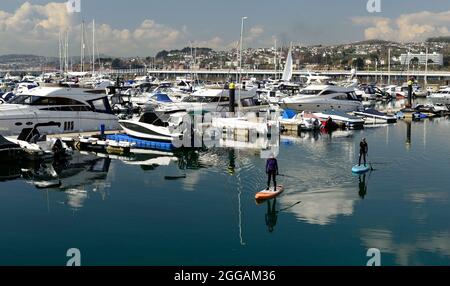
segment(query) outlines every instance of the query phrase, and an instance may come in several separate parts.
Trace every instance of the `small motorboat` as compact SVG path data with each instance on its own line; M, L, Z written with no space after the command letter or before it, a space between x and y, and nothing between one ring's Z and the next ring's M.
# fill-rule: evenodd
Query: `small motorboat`
M48 140L46 135L41 135L37 128L42 127L47 127L56 126L60 127L61 123L50 122L48 123L41 123L37 124L32 128L24 128L19 136L15 139L7 139L11 142L18 145L24 153L24 159L31 160L50 159L55 157L59 157L70 156L74 151L69 147L62 140L54 138Z
M280 119L280 123L283 124L295 124L299 126L300 126L301 130L306 131L316 130L320 129L321 123L319 118L313 114L308 112L296 113L293 111L289 111L293 113L290 113L285 110L282 117Z
M429 104L427 105L417 105L415 108L416 111L422 113L429 114L442 115L449 111L449 109L444 105L437 105Z
M384 113L374 109L366 109L363 111L358 111L354 112L354 115L364 118L366 123L374 123L372 124L381 123L396 123L397 121L397 117L393 115L389 115L386 113Z
M327 124L326 122L330 119L335 123L343 125L347 128L350 129L363 129L364 127L364 120L360 118L346 113L341 111L325 111L327 112L318 113L314 113L314 115L318 117L324 123L322 124Z

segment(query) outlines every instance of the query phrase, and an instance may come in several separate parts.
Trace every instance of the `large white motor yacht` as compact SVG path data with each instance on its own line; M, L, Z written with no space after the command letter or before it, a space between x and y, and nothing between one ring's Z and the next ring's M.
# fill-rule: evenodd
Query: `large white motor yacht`
M311 85L300 91L300 94L295 96L284 98L281 103L281 107L291 109L300 112L307 111L314 112L318 112L330 110L338 110L346 112L355 111L362 108L362 104L358 99L353 88L349 88L331 85Z
M53 122L61 124L45 127L40 129L42 134L56 134L95 131L99 130L101 125L104 125L105 130L116 130L119 128L118 121L111 109L107 96L104 94L94 94L82 89L72 89L45 87L38 87L19 95L8 103L0 105L0 134L7 136L18 135L25 128L33 128L36 124Z

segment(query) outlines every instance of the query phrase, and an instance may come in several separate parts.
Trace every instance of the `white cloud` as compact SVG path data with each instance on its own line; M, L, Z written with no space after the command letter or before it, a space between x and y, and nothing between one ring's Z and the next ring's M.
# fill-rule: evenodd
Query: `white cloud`
M252 43L260 38L264 32L264 27L260 25L256 25L256 26L251 27L247 33L248 33L248 35L245 39L245 41Z
M68 13L66 3L49 3L45 5L33 4L26 2L12 12L0 11L0 39L8 39L0 44L0 54L19 53L26 53L53 56L58 56L58 40L60 32L69 31L69 41L71 55L78 56L80 47L81 30L79 18L77 13ZM178 28L159 23L151 19L145 19L136 27L132 27L127 29L114 27L106 23L96 23L96 45L99 53L114 56L141 56L152 55L163 49L174 49L188 46L190 41L195 38L186 25ZM208 39L204 39L194 42L195 46L207 47L215 49L225 50L236 47L235 43L218 36L214 36ZM264 41L261 37L264 32L264 26L256 25L249 28L245 34L245 47L259 45ZM90 34L92 30L92 24L87 24L86 33ZM89 43L92 37L87 37ZM92 44L86 43L89 48Z
M355 17L351 18L352 22L357 25L369 26L365 29L364 34L366 39L376 39L391 40L405 42L422 41L430 37L437 36L446 36L450 35L450 11L439 12L437 13L426 11L421 12L401 15L396 19L392 19L380 17Z
M74 14L68 13L65 3L49 3L45 5L34 5L26 2L13 12L0 11L0 38L5 39L0 46L0 54L13 53L29 53L56 56L58 52L58 40L60 31L70 30L69 37L72 51L78 51L80 39L80 23L75 23ZM183 45L187 42L185 38L187 27L183 26L179 30L156 22L150 19L145 19L139 26L133 29L116 29L107 24L96 24L96 40L100 53L115 55L149 55L161 49L172 48ZM88 25L85 30L89 31L92 29L92 25ZM217 40L211 42L217 44ZM74 52L77 56L79 53Z
M59 3L50 3L44 6L31 4L27 2L19 7L14 13L9 13L4 11L0 11L0 38L4 40L0 46L0 53L18 53L48 50L50 41L58 38L59 31L68 29L71 26L72 20L70 16L67 12L66 5ZM55 40L55 46L57 45Z
M194 46L199 47L204 47L220 50L224 49L225 46L224 41L221 37L216 36L208 40L202 41L194 41L193 44Z
M450 257L450 232L433 232L426 234L421 234L416 237L410 237L407 241L398 242L391 231L384 229L363 229L361 232L361 239L363 244L368 248L376 248L380 249L382 253L389 253L395 255L395 262L399 265L405 266L412 265L418 265L422 264L420 260L423 253L434 254L436 255Z

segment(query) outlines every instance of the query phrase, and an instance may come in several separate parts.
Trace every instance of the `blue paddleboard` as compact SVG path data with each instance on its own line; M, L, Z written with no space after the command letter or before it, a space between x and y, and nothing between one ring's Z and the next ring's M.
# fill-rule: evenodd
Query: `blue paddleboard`
M359 166L357 165L352 168L352 172L356 174L362 174L367 172L371 169L369 165L364 166L364 165Z

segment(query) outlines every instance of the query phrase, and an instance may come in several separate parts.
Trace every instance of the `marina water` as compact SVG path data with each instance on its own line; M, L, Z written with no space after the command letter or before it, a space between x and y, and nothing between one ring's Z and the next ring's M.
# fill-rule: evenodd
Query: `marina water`
M256 150L216 149L176 153L172 156L140 156L131 161L75 153L71 161L51 167L60 175L53 183L41 178L49 166L31 166L32 172L25 172L26 166L2 166L0 192L0 265L65 265L67 249L74 248L80 249L82 265L365 265L369 258L365 255L370 248L380 248L382 265L448 265L450 261L450 230L447 223L450 212L449 170L450 166L449 121L446 117L409 123L401 121L394 125L370 128L360 131L338 131L332 134L304 133L299 137L281 136L279 160L281 176L277 180L286 187L286 192L275 201L258 205L254 201L254 194L265 187L264 161ZM369 158L375 170L363 176L351 175L351 167L356 163L359 141L365 136L369 144Z

